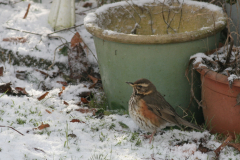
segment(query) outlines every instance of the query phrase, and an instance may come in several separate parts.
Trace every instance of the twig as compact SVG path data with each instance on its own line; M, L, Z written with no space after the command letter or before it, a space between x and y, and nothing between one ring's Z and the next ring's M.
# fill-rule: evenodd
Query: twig
M55 61L55 57L57 49L66 44L64 43L60 45L55 49L54 54L54 58L52 64L47 68L49 69L54 65Z
M31 34L42 36L44 36L44 34L34 33L36 32L31 32L23 30L21 30L14 28L8 27L4 27L7 29L18 31ZM82 24L75 26L60 30L47 34L47 36L51 38L51 36L49 35L56 33L67 30L78 27L84 25ZM54 38L53 36L52 38Z
M232 136L233 135L229 135L225 141L214 151L216 155L216 158L218 158L221 150L227 145L230 144L228 143L234 139Z
M14 28L8 27L4 27L7 29L18 31L22 32L36 35L43 36L42 34L32 32L21 30Z
M28 15L31 4L29 2L27 10L23 18L24 19L26 19L27 15Z
M17 132L23 136L25 135L23 134L12 127L8 126L4 126L0 125L0 127L5 127L10 128Z
M231 37L230 47L227 54L225 66L227 66L229 64L232 52L232 50L234 42L233 38Z
M133 6L129 3L127 2L129 1L125 0L133 9L137 14L138 15L140 19L139 24L141 22L141 18L139 14ZM132 1L133 5L136 5L133 3Z
M198 104L199 106L204 107L201 105L201 101L197 101L199 100L195 97L193 86L193 74L194 70L192 68L191 75L191 95Z
M37 151L40 151L44 153L47 153L43 150L38 148L33 148Z
M84 11L83 11L75 14L80 14L84 12L86 12L92 10L96 8L98 8L98 6L96 7L94 7Z
M51 35L52 34L60 32L71 29L84 25L82 24L75 26L63 29L57 31L47 34L47 36Z
M170 25L170 23L169 25L165 18L164 13L162 13L162 16L164 21L167 25L167 35L168 33L168 28L171 28L176 34L176 32ZM162 5L162 12L163 10L163 6L165 5ZM170 14L170 10L169 8L169 13L167 14Z

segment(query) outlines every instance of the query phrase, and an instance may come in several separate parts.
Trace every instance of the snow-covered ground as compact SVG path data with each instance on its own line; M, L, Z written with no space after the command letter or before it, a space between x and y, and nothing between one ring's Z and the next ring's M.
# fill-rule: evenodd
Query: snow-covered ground
M45 159L69 159L73 160L77 159L90 160L106 159L115 160L137 160L182 159L210 159L214 156L213 151L221 144L215 140L215 136L206 131L202 132L190 131L183 131L175 129L168 129L161 133L157 133L152 144L142 136L144 132L140 131L128 115L122 115L112 114L101 118L94 116L92 112L84 113L75 110L80 108L76 103L80 101L79 93L88 91L91 84L87 82L76 85L67 85L61 96L58 95L63 85L55 81L65 81L60 77L44 79L44 75L32 68L21 66L16 66L0 61L0 67L4 66L4 72L2 77L0 77L0 85L8 82L12 82L12 88L19 87L24 87L29 96L19 96L7 95L3 93L0 94L0 160ZM10 49L23 55L30 55L39 58L46 58L53 60L55 48L62 44L61 40L49 39L45 35L54 31L47 22L47 18L50 10L50 0L42 0L43 4L35 3L27 0L10 5L0 4L0 48ZM77 30L95 55L94 44L90 34L82 26L71 30L53 34L56 36L61 36L69 42ZM240 155L238 151L230 147L225 147L221 152L220 159L240 159ZM43 80L48 87L53 88L45 98L39 101L37 98L46 93L38 86ZM19 43L2 41L2 39L11 37L25 37L28 43ZM17 71L26 71L28 77L24 80L18 79L16 76ZM82 24L85 15L76 14L76 25ZM86 8L81 7L85 2L76 3L77 13L83 12ZM41 36L8 29L6 27L42 34ZM66 57L60 55L54 60L66 63L68 62ZM28 3L32 3L26 20L22 18L26 11ZM88 54L88 59L92 64L97 63L92 54ZM204 146L212 150L207 153L201 152L200 146ZM59 70L56 67L49 71L43 71L51 75ZM49 126L43 129L38 128L42 123ZM101 94L101 92L95 89L90 89L97 94ZM0 0L0 2L8 3L8 0ZM80 120L77 122L70 122L74 119ZM92 0L94 8L97 4ZM69 105L64 104L65 100ZM37 45L38 50L34 49Z

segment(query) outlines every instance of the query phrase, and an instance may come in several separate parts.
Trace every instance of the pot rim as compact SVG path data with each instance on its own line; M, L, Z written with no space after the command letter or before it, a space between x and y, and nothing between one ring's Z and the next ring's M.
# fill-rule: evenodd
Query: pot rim
M181 2L188 5L195 6L201 5L203 7L207 8L209 11L216 12L219 17L216 20L215 25L204 27L198 30L189 32L172 34L154 35L140 35L120 33L114 31L108 30L104 30L98 26L97 21L98 20L97 15L100 13L104 12L104 10L122 5L128 5L128 3L124 1L119 2L106 5L103 6L99 8L96 12L87 14L87 15L84 19L84 25L87 30L93 35L101 39L111 41L122 43L139 44L159 44L178 43L185 42L202 39L207 37L212 36L224 29L227 23L227 17L226 15L221 8L212 4L207 3L203 2L192 1L184 0L186 1L180 0L180 2ZM152 2L154 2L154 0L150 0L146 1L147 0L132 0L132 2L137 2L134 4L148 4ZM160 4L161 3L165 2L163 0L159 0Z
M227 76L220 73L218 73L210 69L205 66L200 66L200 63L199 63L195 65L194 64L194 69L196 69L201 75L202 76L224 84L229 85L228 77ZM239 79L235 79L232 84L232 86L240 87L240 81Z

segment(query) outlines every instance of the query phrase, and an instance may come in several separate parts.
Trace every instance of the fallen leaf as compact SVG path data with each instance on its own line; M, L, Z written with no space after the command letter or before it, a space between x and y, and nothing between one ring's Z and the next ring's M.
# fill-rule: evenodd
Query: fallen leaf
M64 81L55 81L58 83L62 84L64 86L68 86L68 83Z
M11 93L12 93L12 90L11 85L12 85L10 81L9 83L8 83L1 85L0 86L0 93L6 93L4 92Z
M71 43L71 47L73 48L77 46L78 45L80 45L78 44L83 42L83 41L79 33L77 31L73 37L72 36Z
M74 138L78 137L74 134L68 134L68 137Z
M80 109L75 109L75 111L78 111L82 113L91 113L92 112L94 116L97 110L94 108L90 109L78 108Z
M98 81L98 79L90 75L87 76L94 82L92 83L97 83Z
M77 31L76 33L71 40L71 44L72 50L68 52L68 61L70 73L70 79L79 80L83 77L82 74L82 73L87 71L88 69L88 59L86 58L86 54L84 50L85 46L83 48L81 44L81 43L85 44L82 39L79 33ZM79 67L80 66L82 67Z
M39 72L47 77L50 77L50 75L43 71L36 69L34 69L38 72Z
M62 85L62 89L59 93L58 92L59 98L65 89L64 85L63 87Z
M92 3L88 2L86 2L83 6L84 8L91 7L92 7Z
M59 98L63 92L64 91L60 91L58 94Z
M50 125L48 124L43 124L43 123L37 128L40 130L44 129L45 128L50 127Z
M22 93L23 94L28 95L28 94L25 90L25 88L17 87L16 86L15 90Z
M10 37L8 38L3 38L3 41L16 42L24 43L28 40L24 37Z
M25 71L17 71L16 76L18 79L25 80L27 77L27 72Z
M36 99L40 100L39 101L43 99L47 96L49 92L47 92L45 93Z
M90 102L85 98L81 97L81 102L85 104L88 104Z
M81 106L82 102L78 102L74 104L77 104L75 105Z
M4 70L3 66L1 67L0 68L0 76L3 76L3 70Z
M81 121L78 119L73 119L69 122L74 122L72 123L77 122L79 123Z
M69 105L65 100L64 103L65 105Z
M46 113L47 111L50 115L52 112L50 112L50 111L46 109Z
M33 148L37 151L40 151L44 153L47 153L43 150L38 148Z
M78 120L80 119L73 119L69 122L74 122L72 123L76 122L81 123L86 123L83 121Z
M91 91L87 91L83 92L81 92L81 93L77 95L80 97L85 97L83 98L90 96L91 95Z
M201 143L198 148L197 150L198 150L203 153L208 153L206 152L212 151L212 150L208 148L203 146L202 143Z

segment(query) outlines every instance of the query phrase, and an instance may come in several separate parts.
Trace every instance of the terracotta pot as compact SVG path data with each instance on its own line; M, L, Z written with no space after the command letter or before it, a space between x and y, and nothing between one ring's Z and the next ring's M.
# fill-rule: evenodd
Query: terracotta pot
M230 134L236 133L240 133L240 105L236 105L236 100L237 96L240 92L240 80L235 80L233 84L232 83L232 88L230 88L227 76L220 74L209 69L205 67L200 67L201 69L198 68L197 71L201 74L202 90L202 98L203 112L205 121L208 125L208 129L209 129L211 133L221 133L225 134L232 133Z

